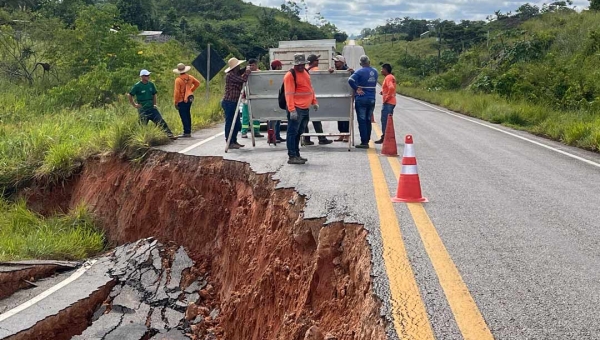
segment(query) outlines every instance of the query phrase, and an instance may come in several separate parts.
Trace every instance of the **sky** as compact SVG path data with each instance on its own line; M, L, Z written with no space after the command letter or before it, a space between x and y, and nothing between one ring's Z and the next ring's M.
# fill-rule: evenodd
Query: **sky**
M334 24L341 30L349 34L359 34L362 29L366 27L372 28L384 24L386 19L391 18L408 16L412 18L420 19L465 20L484 20L488 15L492 15L495 11L500 10L504 13L510 11L514 12L518 7L529 1L475 0L356 0L325 0L317 1L307 0L308 8L308 21L312 20L317 12L321 13L326 19ZM279 7L285 0L251 0L246 2L267 7ZM573 5L579 10L589 7L589 0L574 0ZM543 3L550 3L556 0L542 1L533 0L528 2L541 7ZM305 19L304 12L301 19Z

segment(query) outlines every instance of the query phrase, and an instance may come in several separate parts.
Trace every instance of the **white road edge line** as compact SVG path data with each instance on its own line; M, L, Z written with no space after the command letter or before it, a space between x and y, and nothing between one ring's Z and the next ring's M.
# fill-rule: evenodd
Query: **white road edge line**
M428 107L443 113L477 124L500 132L534 144L569 157L580 161L596 167L600 168L600 163L595 162L575 155L559 149L553 147L519 135L498 128L484 123L479 122L461 115L444 110L415 99L400 95L399 96L406 99Z
M184 149L178 152L183 154L192 150L220 136L224 135L224 132L220 132L220 133L201 141L188 147Z
M40 301L44 299L65 286L74 281L86 272L97 260L91 260L87 262L80 268L69 277L52 287L26 302L0 315L0 322L11 317L20 312L30 307Z

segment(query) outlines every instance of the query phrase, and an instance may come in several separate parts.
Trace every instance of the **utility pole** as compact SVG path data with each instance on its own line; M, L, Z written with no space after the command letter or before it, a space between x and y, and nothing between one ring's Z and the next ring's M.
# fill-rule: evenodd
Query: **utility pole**
M440 69L441 51L441 23L439 24L438 25L437 33L438 37L438 57L436 70L438 75L440 73Z
M210 99L210 95L209 82L210 77L211 57L211 45L209 42L207 45L207 70L206 89L206 99L207 101Z

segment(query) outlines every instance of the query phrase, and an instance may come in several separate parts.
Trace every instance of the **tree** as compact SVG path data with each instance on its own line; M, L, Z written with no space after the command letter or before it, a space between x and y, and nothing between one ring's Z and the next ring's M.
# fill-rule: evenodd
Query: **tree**
M528 3L522 5L516 10L517 16L521 18L526 20L531 18L537 15L539 15L540 11L539 7Z
M600 0L590 0L590 5L589 9L592 10L596 10L596 11L600 10Z
M347 33L343 32L338 32L334 34L334 39L338 42L343 42L347 40L348 38L348 37Z
M287 1L287 3L285 3L281 4L280 8L283 13L287 15L291 18L298 20L300 20L300 13L301 9L299 5L294 1Z
M164 34L171 35L176 35L180 32L178 25L178 17L175 8L171 7L167 12L161 21L162 21L161 26L162 31L163 30Z
M150 30L155 28L155 5L153 0L117 0L116 5L119 10L121 18L127 23L137 26L141 30Z

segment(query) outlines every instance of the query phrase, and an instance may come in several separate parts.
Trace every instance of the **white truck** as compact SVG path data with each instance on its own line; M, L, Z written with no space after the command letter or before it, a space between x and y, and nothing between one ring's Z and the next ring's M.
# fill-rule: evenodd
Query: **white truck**
M282 62L284 70L290 69L293 65L294 55L297 53L303 53L307 58L309 54L321 55L320 60L319 67L322 71L335 66L332 59L336 52L336 43L335 39L324 39L322 40L307 40L285 41L279 41L279 47L269 49L269 56L271 61L277 59Z

